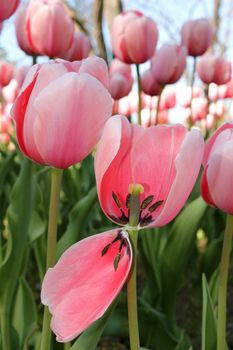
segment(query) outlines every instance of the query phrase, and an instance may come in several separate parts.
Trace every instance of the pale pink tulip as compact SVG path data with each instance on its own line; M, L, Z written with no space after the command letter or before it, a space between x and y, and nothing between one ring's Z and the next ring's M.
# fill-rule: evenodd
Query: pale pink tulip
M114 106L113 114L122 114L128 117L132 116L131 115L131 109L130 105L129 98L130 97L126 96L117 101L115 101Z
M7 103L13 103L15 100L17 96L19 91L18 84L16 80L17 79L11 79L10 83L6 86L2 88L2 95L4 99Z
M110 81L109 90L113 99L118 100L128 95L130 92L132 88L133 84L133 80L131 70L131 66L120 61L116 59L114 59L111 64L109 69L110 75Z
M19 3L19 0L1 0L0 3L0 22L1 22L5 20L11 16L15 11Z
M72 61L81 60L88 57L90 53L91 49L91 43L88 37L88 36L81 32L75 32L74 35L73 41L71 47L65 52L59 55L59 57L69 61Z
M219 98L225 99L226 98L232 98L233 96L233 80L231 77L231 80L227 83L223 85L220 85L218 91Z
M193 122L196 122L198 120L205 119L208 113L208 102L206 98L204 97L196 97L198 98L194 98L193 97L191 106L192 108L192 118Z
M51 62L40 65L34 65L29 71L13 108L12 115L15 120L17 136L20 147L24 154L33 160L41 164L45 164L60 168L65 168L80 161L88 155L99 140L103 126L107 119L111 116L112 104L111 96L108 92L107 88L109 76L107 66L104 60L93 56L82 61L76 61L72 63L67 61Z
M197 72L199 76L200 79L206 84L214 83L218 85L227 83L231 78L231 73L232 69L231 66L231 62L226 60L222 57L217 57L213 55L209 54L202 57L198 60L197 67Z
M71 46L73 40L74 26L72 21L65 9L61 1L57 0L34 0L29 3L27 10L26 19L27 36L31 47L34 52L51 57L57 57L68 50Z
M132 63L139 64L144 62L151 58L154 53L158 38L158 32L156 24L151 18L145 16L138 11L127 11L129 12L124 12L116 16L113 20L111 31L111 39L112 49L115 56L120 60L126 63Z
M3 87L9 84L13 76L14 70L14 66L10 63L1 61L0 64L0 86Z
M123 74L126 77L132 76L132 72L131 65L129 64L127 64L121 61L116 58L114 59L113 59L110 65L109 70L110 74L115 72Z
M26 28L26 23L27 7L29 6L25 5L27 6L20 6L17 11L16 13L15 22L15 28L16 38L19 46L26 54L31 55L35 54L39 55L39 51L34 51L29 42L29 41Z
M15 67L14 72L14 76L13 76L16 81L17 81L18 86L19 90L22 86L25 78L31 66L27 65L29 66L24 65L23 66Z
M185 68L186 64L186 51L185 47L180 46L173 44L165 44L156 52L151 61L151 71L154 78L158 83L163 85L166 84L170 84L174 83L179 80Z
M166 110L175 107L176 103L176 95L175 90L168 86L164 88L161 94L159 109L162 110Z
M89 237L77 243L68 249L62 256L56 265L48 270L43 281L41 295L42 303L48 306L52 316L51 327L59 342L65 342L73 339L86 329L89 325L102 316L109 306L119 293L129 274L132 262L132 251L127 232L119 229L115 229Z
M202 19L190 20L184 23L181 30L182 44L186 46L188 54L195 57L202 55L205 53L212 43L214 36L214 31L212 26L209 20L205 18L200 18Z
M130 124L124 116L113 116L106 124L97 151L95 159L95 170L97 185L97 190L101 206L106 215L113 221L121 225L127 225L129 221L129 211L128 207L129 189L130 184L141 184L145 192L140 196L141 210L139 221L139 227L164 225L175 217L184 205L193 187L199 171L203 154L204 142L199 130L193 130L189 133L183 125L168 126L160 125L151 127L147 129L135 124Z
M206 145L203 160L204 170L201 181L201 193L205 201L210 205L218 208L232 215L233 215L233 202L232 189L233 167L233 159L231 155L233 154L233 123L225 123L216 131L208 141Z

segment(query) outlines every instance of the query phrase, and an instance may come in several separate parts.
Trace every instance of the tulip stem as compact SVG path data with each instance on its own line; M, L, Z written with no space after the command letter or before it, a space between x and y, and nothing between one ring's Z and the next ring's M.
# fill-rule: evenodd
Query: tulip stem
M219 283L218 296L218 311L217 334L217 350L222 350L226 349L226 311L227 289L228 274L230 257L232 243L233 229L233 215L227 215L226 226L225 230L224 237L222 252L220 267Z
M37 55L32 55L32 62L33 66L35 64L37 64Z
M158 124L158 118L159 114L160 106L161 95L163 90L163 85L160 89L157 100L156 113L155 121L155 125Z
M133 253L133 261L130 274L127 283L128 314L129 329L130 345L130 350L139 350L140 346L138 326L137 299L137 285L136 281L137 275L137 250L138 230L137 228L139 220L140 212L140 194L144 191L143 187L139 184L129 185L130 201L130 208L129 225L135 229L129 230L129 237L131 242Z
M61 183L63 171L64 170L52 168L51 171L51 192L50 196L49 219L48 226L47 247L46 270L51 267L55 264L56 256L57 227L58 219L59 206L59 202ZM43 326L42 333L41 346L41 350L49 350L50 348L51 335L50 324L51 315L50 314L47 307L45 307L44 310Z
M141 117L142 102L141 95L141 84L140 71L139 64L136 64L137 79L138 95L138 124L140 125L142 124Z

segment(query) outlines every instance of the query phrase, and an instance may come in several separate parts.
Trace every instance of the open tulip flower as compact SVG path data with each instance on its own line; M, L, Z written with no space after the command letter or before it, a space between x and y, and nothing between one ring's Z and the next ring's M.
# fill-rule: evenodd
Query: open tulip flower
M91 57L81 61L67 62L69 61L53 61L48 63L35 65L29 71L13 108L12 115L16 123L16 129L18 142L21 149L24 154L39 164L44 164L59 168L66 168L84 159L92 150L98 141L100 137L102 129L107 119L111 116L112 104L111 96L108 91L109 77L107 66L103 59L95 57Z
M156 126L146 129L139 126L130 124L124 116L113 116L106 124L97 152L95 160L95 169L99 199L103 210L110 219L121 225L127 225L129 221L129 185L134 184L139 184L145 189L141 196L141 208L139 220L139 227L153 226L152 227L165 225L175 217L184 205L191 191L197 177L201 163L204 145L202 137L198 130L187 131L182 125L168 126Z
M125 116L114 116L106 123L101 140L98 147L95 162L95 169L98 194L103 211L111 220L124 227L92 236L77 243L66 251L55 266L47 271L42 287L42 302L48 306L52 316L51 327L57 336L57 340L63 342L71 340L82 332L93 322L103 315L107 308L116 297L128 277L132 263L132 252L130 236L135 228L139 229L150 226L159 226L164 225L173 219L181 209L191 191L199 171L202 159L204 144L201 134L198 130L187 131L182 125L170 126L157 126L146 129L140 126L130 124ZM139 208L133 208L134 203L132 197L136 194L140 202Z

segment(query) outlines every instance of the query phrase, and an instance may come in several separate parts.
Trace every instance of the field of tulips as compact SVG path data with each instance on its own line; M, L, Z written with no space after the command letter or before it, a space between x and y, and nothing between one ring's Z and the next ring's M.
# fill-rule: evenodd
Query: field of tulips
M180 42L159 44L159 27L154 20L137 9L119 12L113 16L109 34L111 45L106 56L101 50L107 46L101 29L95 43L69 2L58 0L0 0L0 25L3 33L5 24L9 21L14 25L18 47L30 58L31 64L27 66L8 62L7 55L0 62L0 350L233 350L233 261L231 257L233 229L233 110L231 105L233 94L233 82L231 64L223 55L215 55L211 49L217 36L209 18L190 19L180 27ZM100 28L103 24L103 1L96 0ZM185 81L185 72L189 74L189 82Z

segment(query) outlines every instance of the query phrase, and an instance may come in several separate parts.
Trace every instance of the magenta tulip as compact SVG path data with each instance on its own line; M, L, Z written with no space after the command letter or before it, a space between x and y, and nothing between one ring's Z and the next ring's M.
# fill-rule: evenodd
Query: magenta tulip
M141 196L141 211L139 221L139 227L152 226L162 226L172 220L182 208L190 193L197 177L203 156L204 142L200 132L196 130L188 132L183 125L167 126L155 126L145 129L135 124L130 124L124 116L114 116L106 123L101 140L98 146L95 161L95 169L98 195L102 209L111 220L121 225L127 225L129 221L128 199L129 195L129 186L133 184L142 184L144 192Z
M227 83L231 78L231 74L232 70L230 61L226 60L222 57L218 57L209 54L202 57L198 60L197 67L197 72L199 76L200 79L206 84L214 83L218 85Z
M57 57L68 50L71 46L73 40L74 26L61 1L57 0L34 0L29 3L27 8L26 21L27 36L33 52L52 57Z
M186 65L186 51L185 47L180 46L173 44L165 44L156 52L151 61L151 69L152 75L156 81L158 83L162 85L167 84L172 84L178 81L183 73Z
M203 160L204 170L201 182L201 193L205 201L210 205L218 208L232 215L233 215L232 181L233 175L233 160L231 155L233 154L233 123L225 123L216 131L208 141L205 147Z
M208 19L204 18L192 20L185 22L181 30L182 43L187 49L189 55L194 57L199 56L204 54L210 46L213 40L214 36L214 31L212 26Z
M19 0L1 0L0 3L0 22L4 21L5 20L11 16L15 11L17 7L19 4Z
M116 228L115 230L109 231L89 237L77 243L68 249L62 256L56 265L48 270L43 281L41 295L42 303L48 306L52 315L51 328L57 337L57 341L62 342L70 341L76 337L92 323L101 317L120 291L128 276L132 262L132 252L130 243L127 232Z
M69 61L72 61L81 60L88 57L90 53L91 49L91 43L88 37L88 36L81 32L75 32L74 35L73 41L71 47L65 52L59 55L59 57Z
M13 108L12 115L15 120L17 136L20 147L24 154L33 160L41 164L45 164L59 168L65 168L82 160L88 155L96 144L100 137L103 126L106 121L111 115L112 103L111 97L107 89L109 77L106 63L101 58L93 57L80 61L76 61L72 63L67 61L57 61L33 66L29 71Z
M151 58L155 50L158 38L158 32L156 24L151 18L145 16L138 11L127 11L129 12L124 12L116 16L113 20L111 31L111 39L112 49L115 56L120 60L126 63L132 63L139 64L144 62Z

